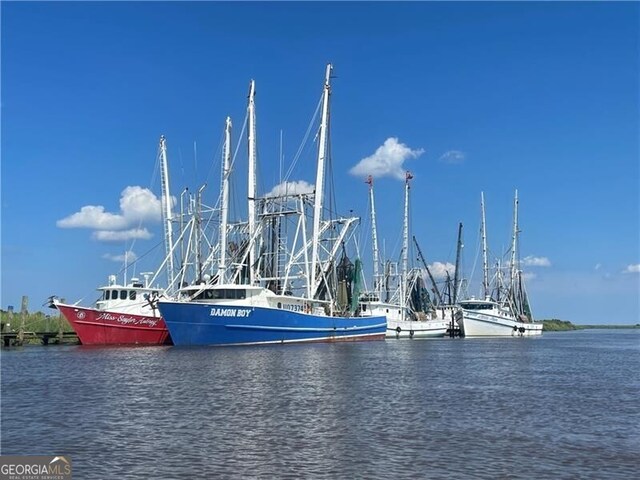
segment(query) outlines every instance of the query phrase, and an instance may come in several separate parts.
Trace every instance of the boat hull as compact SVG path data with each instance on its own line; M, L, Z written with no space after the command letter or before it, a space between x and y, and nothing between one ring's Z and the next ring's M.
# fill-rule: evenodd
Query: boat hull
M155 345L172 344L164 320L160 317L146 316L113 312L56 303L55 305L72 327L83 345Z
M411 338L415 339L426 338L440 338L445 336L450 323L443 320L396 320L388 319L386 334L386 338Z
M457 319L462 335L466 337L509 337L538 336L542 334L542 323L535 323L519 322L515 320L494 315L477 313L475 312L461 311L458 315Z
M266 307L225 305L161 301L159 307L174 344L178 346L213 346L265 344L381 340L385 337L386 317L335 317L304 313Z

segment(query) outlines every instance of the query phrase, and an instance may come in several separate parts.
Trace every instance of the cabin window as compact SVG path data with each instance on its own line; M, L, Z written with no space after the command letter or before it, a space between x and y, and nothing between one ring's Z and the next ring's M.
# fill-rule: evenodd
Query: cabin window
M117 300L118 298L118 292L117 290L113 290L111 294L111 299L113 300Z
M126 300L127 296L127 291L125 290L121 291L120 292L120 299L122 300Z
M367 305L365 304L361 304L361 308L363 312L366 312L367 308Z
M280 302L277 303L277 308L280 309L282 308L282 303Z
M200 293L196 298L198 300L225 300L246 299L246 289L209 289Z
M470 310L488 310L492 309L493 305L491 304L474 304L470 303L472 304L462 304L461 307Z
M109 300L110 295L110 291L107 290L103 292L103 299L105 300Z
M238 299L242 299L246 298L246 291L243 289L221 289L216 291L216 297L214 298L221 299L229 300Z
M208 289L199 293L195 298L195 300L213 300L219 298L218 293L218 291L209 289Z
M136 298L136 291L132 290L133 291L129 291L129 300L135 300Z
M205 300L212 297L210 297L211 294L209 290L207 290L200 293L194 297L194 300Z

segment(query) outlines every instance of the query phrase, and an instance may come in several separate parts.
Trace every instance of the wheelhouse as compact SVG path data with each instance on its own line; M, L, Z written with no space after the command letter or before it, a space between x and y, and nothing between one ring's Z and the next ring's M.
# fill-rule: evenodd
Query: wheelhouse
M259 287L254 287L247 285L191 285L181 289L178 294L181 300L197 302L207 302L228 301L243 300L260 295L263 289Z
M467 310L492 310L497 308L497 306L494 302L486 301L481 301L477 300L475 301L464 301L459 303L460 307Z

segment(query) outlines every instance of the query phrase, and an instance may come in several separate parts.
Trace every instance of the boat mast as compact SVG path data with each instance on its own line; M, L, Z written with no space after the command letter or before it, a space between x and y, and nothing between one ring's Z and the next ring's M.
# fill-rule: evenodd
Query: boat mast
M226 260L227 238L228 208L229 186L229 181L231 157L231 133L232 123L230 117L226 117L225 140L223 155L222 174L222 184L221 191L222 195L221 202L220 218L219 237L219 248L218 283L226 284Z
M313 225L313 234L311 268L310 295L314 295L316 287L316 271L319 263L318 254L318 246L320 234L320 225L322 216L323 202L324 178L325 163L326 161L329 113L330 81L330 76L332 69L332 65L327 63L323 95L322 117L319 135L319 145L318 152L317 173L315 187L314 212Z
M202 230L202 193L206 187L206 182L198 190L196 196L196 203L195 207L196 215L196 225L195 223L196 231L196 277L199 283L203 281L202 243L202 239L203 235Z
M517 239L519 231L518 230L518 190L515 191L514 205L513 228L511 251L510 268L510 281L509 288L513 289L515 283L517 266L516 263Z
M183 272L181 275L184 275L184 268L187 261L185 254L185 244L184 229L185 207L184 201L185 196L189 193L188 187L185 187L181 193L180 198L180 231L181 233L179 241L180 241L180 268ZM177 286L180 287L180 284Z
M160 138L160 165L161 175L162 197L161 206L162 204L162 213L164 226L165 242L165 248L167 259L167 287L171 289L174 281L173 245L172 242L172 220L171 201L169 185L168 166L165 138L163 134Z
M458 235L457 248L455 270L454 274L453 291L453 299L452 304L456 305L458 298L458 285L459 279L460 259L462 247L462 236L463 224L459 223Z
M422 252L415 236L413 236L413 240L417 250L418 256L422 263L432 283L433 287L435 293L439 303L438 305L443 305L443 301L442 297L435 280L422 253Z
M382 286L380 281L379 268L379 254L377 236L377 229L375 208L373 186L373 177L369 175L366 182L369 186L369 193L371 205L372 238L373 258L374 291L378 295L378 299L380 299Z
M256 181L256 130L255 107L254 99L255 95L255 81L251 80L250 84L248 108L248 156L249 160L248 173L248 212L249 246L248 271L249 269L249 284L253 285L256 279L255 265L257 260L255 235L256 229L256 214L255 201L257 192Z
M501 261L499 258L495 265L496 271L496 282L497 286L495 289L496 296L495 300L497 303L501 303L503 296L504 287L503 282L503 275Z
M407 170L405 177L405 191L404 208L403 231L403 241L402 264L401 291L401 319L404 320L406 315L405 308L407 304L407 287L408 265L408 246L409 248L408 234L409 201L410 181L413 177L411 173Z
M445 270L446 279L445 284L445 293L448 299L449 303L449 305L453 305L454 304L453 300L452 285L452 281L448 270Z
M482 239L483 259L483 297L486 301L490 296L489 287L489 273L487 251L486 224L485 213L484 194L485 193L481 192L481 235Z

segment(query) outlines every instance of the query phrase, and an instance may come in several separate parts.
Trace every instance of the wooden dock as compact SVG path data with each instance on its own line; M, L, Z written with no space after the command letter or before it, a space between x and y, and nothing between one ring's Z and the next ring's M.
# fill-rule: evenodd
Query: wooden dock
M27 344L55 345L66 344L80 344L76 333L70 329L68 322L59 313L55 318L41 312L29 313L28 308L29 301L27 296L23 296L22 299L20 312L14 312L13 306L8 306L7 312L0 309L0 346L5 347L21 346Z
M26 332L2 332L0 335L0 345L4 347L20 346L31 343L39 343L43 345L78 344L80 343L76 333L74 332L62 332L58 331L52 332Z

